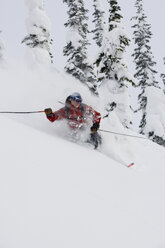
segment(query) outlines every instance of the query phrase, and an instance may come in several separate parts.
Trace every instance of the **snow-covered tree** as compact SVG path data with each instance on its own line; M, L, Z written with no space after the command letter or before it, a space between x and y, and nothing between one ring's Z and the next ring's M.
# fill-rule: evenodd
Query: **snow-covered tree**
M148 86L145 90L144 94L147 99L146 110L146 124L143 131L149 138L160 145L164 146L165 148L165 97L164 93L161 89L154 86Z
M163 73L162 72L161 76L164 86L164 90L163 88L164 91L164 95L165 93L165 74ZM165 65L165 56L163 59Z
M127 87L127 83L130 82L134 85L134 80L133 76L129 73L128 68L125 61L123 57L125 52L126 47L129 45L130 40L121 22L122 18L120 6L116 0L108 0L110 6L109 13L110 11L109 20L109 30L105 34L103 38L102 47L101 47L99 56L96 62L96 65L98 69L99 75L99 79L101 86L99 87L104 87L109 93L106 98L106 116L108 116L110 111L115 110L121 122L124 126L128 127L131 121L130 116L130 103L128 91Z
M109 31L105 33L102 46L100 50L100 54L98 59L96 62L96 64L101 74L99 81L101 81L105 79L113 79L117 80L119 87L122 87L124 85L124 81L128 81L133 83L133 78L128 71L128 69L124 60L123 57L126 47L130 45L129 44L130 40L128 35L125 30L124 26L122 25L121 20L122 19L120 7L118 5L117 1L111 0L109 0L110 8L109 13L110 11L109 24Z
M93 17L94 17L93 21L94 25L94 29L92 31L93 35L94 33L93 39L96 43L98 47L98 51L96 56L95 57L94 66L96 71L97 81L99 86L99 72L96 67L96 61L97 61L99 56L99 52L102 46L103 41L105 33L106 33L106 24L104 16L105 14L101 1L102 0L93 0L94 2L93 7L94 5L94 10Z
M94 12L93 14L94 18L93 22L95 25L95 27L93 31L92 32L94 33L94 37L93 38L96 42L96 43L100 48L102 45L103 37L105 29L105 17L104 19L105 12L104 12L102 4L100 0L94 0L94 5L93 3L94 8Z
M140 89L140 93L138 97L139 103L139 109L137 109L142 111L142 118L139 126L140 128L140 133L148 135L149 131L149 129L147 134L145 130L145 127L147 123L147 114L146 110L147 110L148 95L146 95L145 91L146 91L148 87L153 86L157 88L159 88L158 82L156 81L155 76L157 72L154 68L156 64L153 57L151 50L150 42L152 34L151 31L151 26L147 23L146 18L147 18L144 12L143 4L143 0L136 0L135 6L137 10L136 12L136 16L132 18L136 23L132 26L135 30L134 31L134 39L136 47L132 56L134 57L134 61L136 66L136 72L134 76L139 81L138 85Z
M121 11L121 9L117 1L118 0L108 0L108 1L110 5L109 13L110 11L109 20L109 31L113 30L116 27L117 23L121 23L121 21L123 17Z
M65 47L64 48L64 56L68 57L67 63L65 67L66 72L67 72L72 75L83 83L87 85L92 92L97 93L96 81L96 77L93 69L93 65L89 62L87 51L87 47L89 44L87 37L88 32L88 26L87 21L88 19L87 14L88 10L86 9L85 9L83 0L63 0L63 2L67 3L69 11L67 12L69 17L67 23L65 23L65 26L69 28L69 30L67 36L67 43Z
M53 57L51 53L51 48L52 40L50 36L50 32L51 24L49 19L44 10L44 4L43 0L25 0L25 2L29 10L29 16L27 20L26 19L26 24L28 35L23 39L22 43L25 43L30 49L31 54L34 60L40 63L43 63L48 62L46 63L52 62Z

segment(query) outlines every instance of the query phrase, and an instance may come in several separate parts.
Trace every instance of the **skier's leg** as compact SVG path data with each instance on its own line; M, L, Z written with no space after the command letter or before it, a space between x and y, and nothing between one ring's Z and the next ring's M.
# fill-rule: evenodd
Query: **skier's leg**
M97 149L100 144L101 146L102 140L102 139L100 135L96 132L92 133L90 135L90 143L92 143L93 144L95 149Z

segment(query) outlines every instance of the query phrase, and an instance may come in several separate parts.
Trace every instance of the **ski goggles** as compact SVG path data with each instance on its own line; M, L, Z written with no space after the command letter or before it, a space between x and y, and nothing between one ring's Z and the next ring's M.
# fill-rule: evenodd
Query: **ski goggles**
M81 101L83 100L79 97L73 96L75 97L71 97L71 100L75 101L79 103L83 102Z

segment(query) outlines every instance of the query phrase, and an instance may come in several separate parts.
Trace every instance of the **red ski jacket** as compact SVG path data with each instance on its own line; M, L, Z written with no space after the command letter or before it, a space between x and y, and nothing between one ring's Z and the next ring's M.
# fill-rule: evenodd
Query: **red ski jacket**
M87 120L91 119L93 123L100 123L101 117L100 113L96 111L91 107L85 104L81 104L78 108L76 108L72 105L71 105L68 107L66 106L53 113L51 116L47 116L48 120L52 122L56 121L57 120L67 119L68 121L69 126L73 129L79 128L80 127L85 123L87 123Z

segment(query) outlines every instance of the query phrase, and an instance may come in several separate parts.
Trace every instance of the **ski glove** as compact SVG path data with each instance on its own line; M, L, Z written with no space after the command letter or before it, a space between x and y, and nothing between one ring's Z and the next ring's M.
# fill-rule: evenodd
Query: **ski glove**
M93 123L93 126L91 128L91 132L93 132L93 133L98 131L99 127L100 127L99 123Z
M47 117L51 117L53 113L51 108L48 108L44 110L45 113Z

